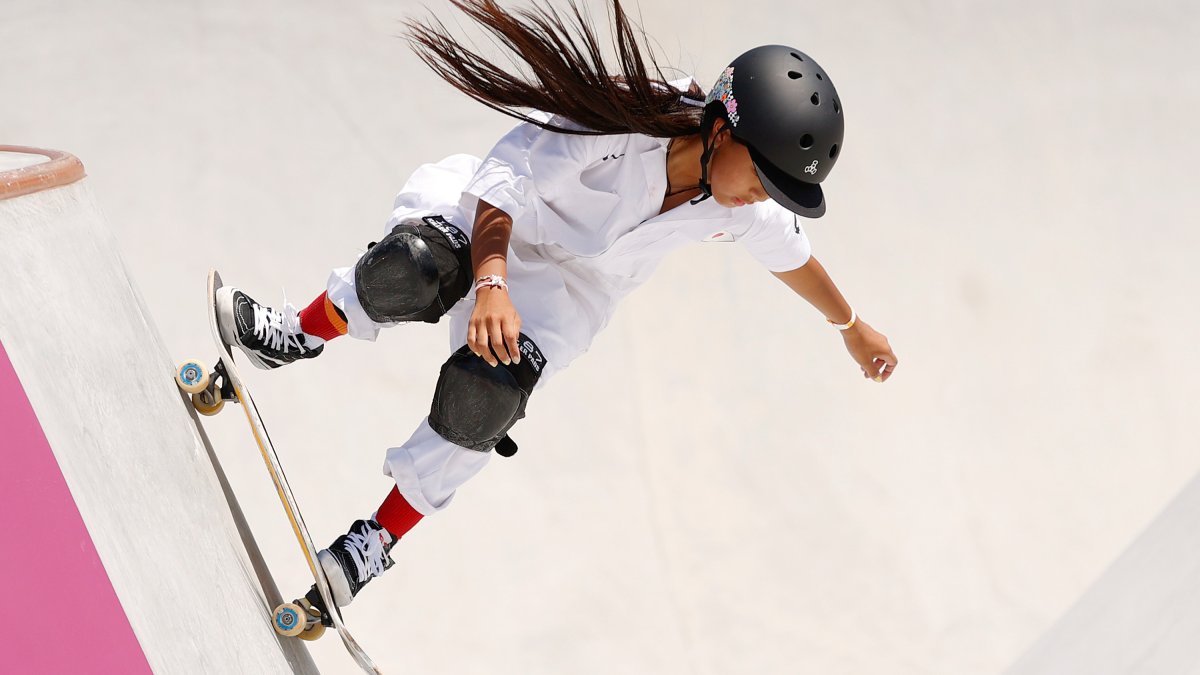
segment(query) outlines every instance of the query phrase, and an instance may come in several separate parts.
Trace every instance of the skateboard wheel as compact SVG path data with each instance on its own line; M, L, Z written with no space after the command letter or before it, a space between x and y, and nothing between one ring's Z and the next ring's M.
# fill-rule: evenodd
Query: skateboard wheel
M179 364L176 370L175 379L180 389L189 394L195 394L207 388L210 381L210 370L203 362L195 359L189 359Z
M193 406L198 413L207 416L213 416L220 412L225 403L219 392L212 389L207 389L202 391L192 394L191 399Z
M298 635L299 638L306 641L314 641L322 637L326 629L326 628L322 623L317 622L310 628L305 630Z
M306 641L314 641L322 637L326 629L321 616L321 612L306 598L301 598L295 602L307 613L309 623L305 630L299 634L299 638Z
M300 607L293 603L285 603L275 608L273 615L273 625L276 632L280 635L288 637L295 637L304 632L307 622L306 612Z

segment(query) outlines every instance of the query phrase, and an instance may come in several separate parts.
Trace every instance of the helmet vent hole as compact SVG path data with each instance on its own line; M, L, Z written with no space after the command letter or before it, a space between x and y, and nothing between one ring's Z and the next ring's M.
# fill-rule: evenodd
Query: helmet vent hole
M810 99L811 103L816 106L820 106L820 98L819 93L813 93Z
M803 62L804 60L801 56L801 55L795 52L790 52L791 56Z
M811 148L814 143L814 137L810 134L804 134L799 140L799 144L801 148L807 150Z
M815 74L815 75L817 79L823 81L823 76L819 72Z
M830 150L829 157L831 160L837 156L839 148L837 144L834 144Z
M839 102L835 99L833 99L833 105L835 113L840 113L840 106Z
M788 76L793 80L802 78L803 74L796 71L789 71Z

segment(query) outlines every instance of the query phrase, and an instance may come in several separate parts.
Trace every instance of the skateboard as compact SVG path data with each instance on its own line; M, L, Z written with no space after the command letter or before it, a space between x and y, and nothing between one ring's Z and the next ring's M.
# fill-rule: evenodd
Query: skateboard
M311 572L320 597L328 611L323 613L306 598L279 605L274 611L272 619L274 628L280 635L310 640L320 638L329 624L335 627L348 652L366 673L382 674L354 639L344 624L339 610L333 600L328 581L317 559L317 553L274 447L261 417L234 363L231 346L222 339L217 320L216 294L223 284L218 271L210 270L208 278L208 308L210 329L220 352L216 366L210 369L203 361L191 358L179 364L174 375L179 388L190 394L193 405L201 415L215 415L229 402L241 403L252 433Z

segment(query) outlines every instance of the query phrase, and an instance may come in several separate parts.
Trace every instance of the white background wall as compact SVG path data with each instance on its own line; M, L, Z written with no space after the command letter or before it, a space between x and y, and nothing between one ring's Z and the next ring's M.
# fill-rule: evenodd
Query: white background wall
M1198 218L1192 195L1200 82L1188 39L1200 33L1200 9L1188 2L760 2L643 3L642 18L665 58L709 84L736 53L760 43L791 43L817 58L835 79L848 116L845 150L827 186L829 214L806 227L816 252L863 317L890 337L902 364L888 385L864 382L825 321L733 245L700 245L674 256L632 297L587 356L532 401L529 418L514 430L522 453L491 465L446 512L420 525L396 551L399 567L371 586L348 612L348 622L386 671L454 673L995 673L1013 661L1200 467L1192 429L1200 367L1195 360ZM5 141L65 149L82 158L130 268L173 354L212 356L203 309L203 275L210 265L263 300L307 303L322 287L329 268L347 263L380 232L394 192L417 164L454 152L484 153L510 122L451 90L420 66L397 36L402 17L426 11L411 2L105 2L3 0L0 135ZM373 344L336 342L320 360L250 381L317 539L325 542L371 511L390 487L379 471L385 448L403 441L425 411L446 347L443 327L407 326ZM302 593L308 576L242 420L226 414L207 426L281 586ZM336 639L313 649L325 672L354 672Z

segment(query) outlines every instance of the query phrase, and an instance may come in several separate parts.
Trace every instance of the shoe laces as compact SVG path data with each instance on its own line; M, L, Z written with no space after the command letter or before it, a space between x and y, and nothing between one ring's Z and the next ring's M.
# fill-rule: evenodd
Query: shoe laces
M288 303L285 294L283 310L275 310L256 303L252 305L254 316L254 335L271 349L285 353L292 349L302 354L307 350L302 339L303 333L300 324L299 314L295 307Z
M387 547L384 541L385 534L381 531L366 526L357 531L352 531L348 533L343 547L350 553L355 560L359 575L358 581L362 582L382 574L386 568Z

